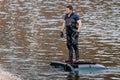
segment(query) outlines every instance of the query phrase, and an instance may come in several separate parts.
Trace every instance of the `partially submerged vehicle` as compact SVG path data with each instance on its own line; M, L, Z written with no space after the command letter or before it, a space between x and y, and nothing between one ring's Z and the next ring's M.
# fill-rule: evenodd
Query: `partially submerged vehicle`
M53 61L52 61L50 65L52 68L56 70L62 72L60 71L64 72L68 72L75 73L78 75L82 75L86 74L84 75L88 74L92 74L92 73L96 74L106 72L107 68L103 65L102 64L94 63L90 62L82 61L71 63L67 62Z

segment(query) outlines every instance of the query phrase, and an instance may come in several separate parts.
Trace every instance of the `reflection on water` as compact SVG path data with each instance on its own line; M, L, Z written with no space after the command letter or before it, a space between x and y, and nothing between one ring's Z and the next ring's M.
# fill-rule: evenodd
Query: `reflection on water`
M64 74L53 73L50 69L48 65L52 60L62 60L67 58L67 49L65 45L65 41L66 40L60 39L59 34L60 27L62 23L63 19L63 14L65 9L65 5L69 4L73 4L74 7L76 12L81 15L83 26L80 35L79 44L79 48L81 52L81 59L84 60L101 63L108 67L110 70L110 74L97 76L93 77L79 77L79 79L98 79L113 80L111 79L119 80L120 72L120 38L119 39L120 33L120 20L119 16L120 10L119 6L120 4L119 0L86 0L82 1L78 0L79 1L66 0L68 1L60 0L62 1L54 0L19 0L0 0L0 64L11 73L16 74L20 77L26 80L41 80L45 79L54 80L58 79L61 80L65 80L67 76Z

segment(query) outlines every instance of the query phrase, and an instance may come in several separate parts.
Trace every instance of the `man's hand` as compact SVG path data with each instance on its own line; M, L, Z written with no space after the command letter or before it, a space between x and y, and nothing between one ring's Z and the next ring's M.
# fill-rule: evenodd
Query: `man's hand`
M61 30L60 35L60 37L63 38L64 36L63 32Z

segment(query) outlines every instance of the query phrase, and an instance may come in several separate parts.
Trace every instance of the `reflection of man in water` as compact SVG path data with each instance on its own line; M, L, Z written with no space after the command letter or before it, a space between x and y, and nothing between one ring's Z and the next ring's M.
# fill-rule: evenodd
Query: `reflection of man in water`
M67 44L67 47L69 51L69 57L68 61L73 62L73 49L75 51L76 61L79 61L79 53L78 42L78 38L81 27L81 21L79 17L79 15L77 15L77 14L73 12L73 7L70 5L69 4L66 8L66 13L64 17L64 21L62 25L61 33L61 37L63 37L63 32L66 27Z

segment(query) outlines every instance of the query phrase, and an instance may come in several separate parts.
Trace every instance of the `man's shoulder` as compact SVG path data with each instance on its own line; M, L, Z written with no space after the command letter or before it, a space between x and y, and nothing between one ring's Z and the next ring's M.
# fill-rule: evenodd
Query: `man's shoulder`
M78 17L80 16L76 13L75 12L73 16Z
M68 16L68 14L65 14L64 17L64 21Z
M76 21L80 19L80 16L76 13L74 13L73 17Z

